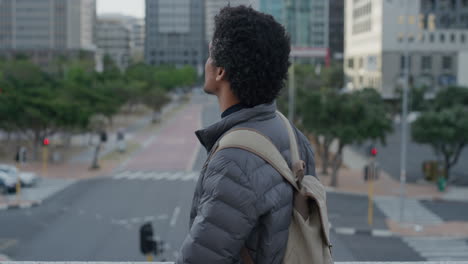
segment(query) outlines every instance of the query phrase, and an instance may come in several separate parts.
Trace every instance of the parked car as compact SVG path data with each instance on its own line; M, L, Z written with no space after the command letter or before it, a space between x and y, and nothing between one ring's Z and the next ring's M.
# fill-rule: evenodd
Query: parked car
M15 166L7 165L0 165L0 172L6 173L17 181L20 180L22 186L27 186L25 187L34 186L39 181L39 177L34 173L30 172L19 172L17 168Z
M16 191L16 179L10 175L6 173L2 172L0 172L0 193L12 193Z

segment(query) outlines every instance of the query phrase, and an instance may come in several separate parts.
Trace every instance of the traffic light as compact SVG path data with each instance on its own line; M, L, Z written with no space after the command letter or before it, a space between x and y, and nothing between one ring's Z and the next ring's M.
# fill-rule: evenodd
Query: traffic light
M376 157L378 153L377 148L373 147L372 147L370 152L371 156Z
M48 138L44 138L43 141L43 146L48 146L50 144L50 140Z
M147 255L155 251L156 244L154 240L153 239L153 229L151 223L145 223L140 229L140 248L141 252L145 255Z

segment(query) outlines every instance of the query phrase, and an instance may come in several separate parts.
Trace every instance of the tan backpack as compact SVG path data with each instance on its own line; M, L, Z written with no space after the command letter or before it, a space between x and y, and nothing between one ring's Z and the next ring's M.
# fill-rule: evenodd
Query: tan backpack
M285 257L282 263L289 264L329 264L333 263L331 252L331 245L329 237L329 225L326 204L326 192L324 187L315 176L304 176L305 162L300 160L298 147L295 133L287 118L279 112L277 112L284 122L289 134L293 168L291 169L278 150L272 142L266 137L257 131L251 129L241 128L230 131L220 139L215 152L227 148L238 148L246 150L255 154L262 158L277 170L295 189L294 196L294 208L291 223L289 229L289 234ZM253 260L245 247L241 253L244 264L254 264Z

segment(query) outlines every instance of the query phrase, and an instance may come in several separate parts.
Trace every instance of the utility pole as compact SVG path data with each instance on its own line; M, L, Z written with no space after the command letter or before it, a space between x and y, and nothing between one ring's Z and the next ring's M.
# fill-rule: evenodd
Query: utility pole
M404 211L406 191L406 173L407 141L408 125L407 121L408 111L408 95L409 83L410 65L409 48L408 41L409 43L408 32L409 17L408 10L408 0L403 0L404 4L403 8L407 11L404 12L404 21L405 31L403 41L405 42L403 58L404 62L403 77L403 85L402 108L402 114L400 119L401 123L401 135L400 176L400 222L403 222L404 218Z
M294 122L295 110L295 84L295 74L294 57L292 57L292 63L290 68L289 83L289 96L288 100L289 104L288 109L288 119L292 122Z

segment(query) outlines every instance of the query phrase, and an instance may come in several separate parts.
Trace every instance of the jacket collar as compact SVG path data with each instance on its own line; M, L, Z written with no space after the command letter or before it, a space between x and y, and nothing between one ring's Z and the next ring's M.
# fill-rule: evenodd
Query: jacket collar
M271 103L258 105L251 108L245 108L229 115L218 122L204 129L199 130L195 132L196 135L200 142L205 148L209 153L213 147L221 136L228 131L239 124L251 121L259 121L271 119L276 116L276 111L277 107L275 102Z

